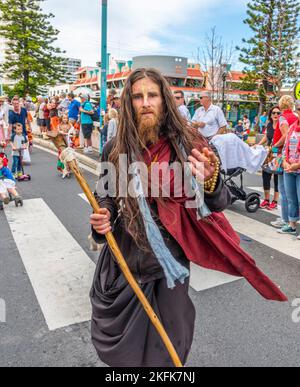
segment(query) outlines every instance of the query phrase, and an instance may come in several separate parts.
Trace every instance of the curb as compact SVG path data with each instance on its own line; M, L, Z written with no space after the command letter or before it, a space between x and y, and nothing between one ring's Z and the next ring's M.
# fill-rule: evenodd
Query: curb
M87 156L80 153L81 152L75 151L76 152L76 156L79 162L83 164L96 171L98 170L100 162L98 162ZM42 139L35 136L34 135L33 142L33 143L42 147L43 148L57 152L57 150L53 143L51 141Z

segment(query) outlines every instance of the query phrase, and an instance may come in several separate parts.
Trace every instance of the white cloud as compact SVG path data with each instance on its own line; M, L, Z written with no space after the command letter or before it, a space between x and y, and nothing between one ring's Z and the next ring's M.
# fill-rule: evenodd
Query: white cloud
M124 1L116 0L108 0L109 10L109 22L108 49L114 56L126 59L138 54L161 53L175 53L187 56L187 52L177 52L178 43L187 42L187 51L189 52L197 46L192 44L198 40L193 36L185 35L185 28L191 23L197 23L196 14L200 24L215 7L224 7L228 2L224 0L191 0L187 1L177 0L128 0ZM81 58L84 64L92 65L100 59L101 19L101 0L46 0L43 6L46 10L50 11L56 15L54 22L55 26L61 31L59 39L59 46L67 51L68 56ZM242 6L247 0L231 0L231 7ZM167 47L162 43L166 38L172 42ZM176 30L175 36L173 30Z

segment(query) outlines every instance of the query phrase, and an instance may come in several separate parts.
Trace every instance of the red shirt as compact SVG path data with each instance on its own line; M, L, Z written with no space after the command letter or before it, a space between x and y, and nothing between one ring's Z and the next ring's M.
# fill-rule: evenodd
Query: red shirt
M44 115L45 119L49 119L50 114L50 110L48 108L46 104L43 110L44 111Z
M281 130L280 131L280 127L283 123L287 123L290 126L294 124L298 119L298 117L290 110L285 110L280 117L279 121L277 124L274 135L273 143L274 145L278 143L282 137L283 136Z

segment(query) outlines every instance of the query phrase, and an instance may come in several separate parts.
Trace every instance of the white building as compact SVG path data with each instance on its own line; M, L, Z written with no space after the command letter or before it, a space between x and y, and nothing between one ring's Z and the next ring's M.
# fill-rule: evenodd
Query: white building
M0 36L0 66L4 63L5 59L5 52L7 48L7 44L4 38ZM0 76L0 96L2 92L3 94L3 88L4 84L6 86L12 87L18 82L11 80L4 75L2 78Z
M77 78L76 73L81 66L81 62L82 63L80 59L68 58L66 58L65 64L63 67L65 71L66 77L66 81L69 83L73 83L75 82Z
M53 87L50 87L48 91L48 95L51 99L51 97L59 96L63 93L67 94L71 92L71 85L69 84L60 84L62 85L57 85Z

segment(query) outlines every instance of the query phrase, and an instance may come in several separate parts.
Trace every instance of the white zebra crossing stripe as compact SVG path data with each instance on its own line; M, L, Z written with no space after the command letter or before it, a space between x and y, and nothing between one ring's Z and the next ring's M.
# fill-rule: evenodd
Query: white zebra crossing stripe
M300 244L296 237L291 236L287 235L282 235L278 234L275 228L266 225L258 221L254 220L250 218L231 211L226 211L225 214L227 218L237 232L250 238L266 246L279 252L297 259L300 259Z
M220 286L242 280L238 277L231 276L227 274L211 270L208 270L194 264L192 264L191 267L190 285L194 290L198 292L208 290Z
M49 329L54 330L90 320L91 314L89 295L95 269L95 265L77 242L66 229L52 211L42 199L25 200L23 208L7 207L5 213L14 239L34 290Z

